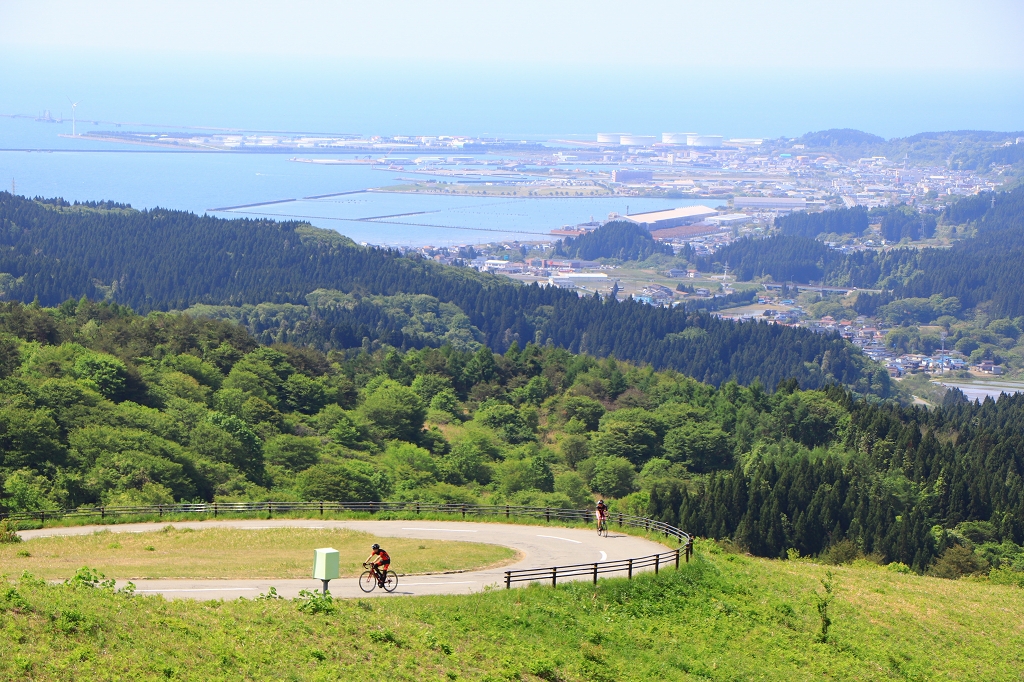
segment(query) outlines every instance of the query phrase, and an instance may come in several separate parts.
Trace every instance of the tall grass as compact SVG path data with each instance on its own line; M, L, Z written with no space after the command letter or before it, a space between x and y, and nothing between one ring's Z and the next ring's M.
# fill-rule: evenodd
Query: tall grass
M159 679L350 680L385 674L392 680L664 680L711 679L848 680L1019 679L1024 668L1024 592L1017 587L904 575L871 566L827 567L803 561L771 561L724 553L702 544L692 563L656 576L602 580L597 587L584 583L490 591L474 595L334 601L329 612L312 613L287 600L201 602L121 595L100 588L49 586L25 578L0 591L0 629L9 645L0 648L0 679ZM822 642L817 596L827 569L835 578L827 642Z

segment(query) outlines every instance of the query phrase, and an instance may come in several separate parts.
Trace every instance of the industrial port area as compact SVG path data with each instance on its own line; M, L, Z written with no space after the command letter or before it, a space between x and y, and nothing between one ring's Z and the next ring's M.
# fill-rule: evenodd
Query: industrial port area
M899 159L876 155L853 157L834 148L791 138L727 138L722 135L668 132L655 135L600 133L588 139L519 140L460 136L364 136L349 134L250 133L184 131L172 132L135 132L118 130L89 131L75 136L75 140L215 153L259 153L292 154L291 161L321 165L360 165L408 173L402 184L381 188L386 191L471 196L558 197L628 196L732 200L736 208L810 210L859 205L873 207L901 203L928 204L950 197L998 188L1004 183L999 165L981 170L955 170L947 164L922 163L906 155ZM998 145L1019 145L1024 138L1009 138Z

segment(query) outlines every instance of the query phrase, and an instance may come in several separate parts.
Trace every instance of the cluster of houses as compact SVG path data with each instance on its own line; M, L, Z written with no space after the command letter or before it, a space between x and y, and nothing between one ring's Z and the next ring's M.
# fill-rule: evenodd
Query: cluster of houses
M927 356L920 354L906 354L891 359L886 362L886 367L892 377L901 377L908 373L925 372L943 372L964 370L968 368L968 363L962 356L949 354L941 354L933 356ZM992 362L988 362L989 372L991 373Z
M672 289L662 285L656 284L649 284L638 293L633 294L633 299L650 305L657 305L662 306L674 304L675 295Z

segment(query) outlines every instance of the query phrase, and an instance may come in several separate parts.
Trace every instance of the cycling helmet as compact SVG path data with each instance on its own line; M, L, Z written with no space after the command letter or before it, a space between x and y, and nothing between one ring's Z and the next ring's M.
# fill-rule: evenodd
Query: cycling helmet
M380 545L378 544L373 544L372 547L373 550L376 550L380 549Z

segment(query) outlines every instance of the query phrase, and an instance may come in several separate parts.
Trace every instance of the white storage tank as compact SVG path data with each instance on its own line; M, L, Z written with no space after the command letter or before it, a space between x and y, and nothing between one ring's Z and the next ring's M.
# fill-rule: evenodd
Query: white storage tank
M597 133L597 142L607 144L616 145L620 144L620 138L624 135L628 135L628 133Z
M650 135L637 135L627 134L620 137L620 144L624 146L650 146L654 144L658 141L656 136Z
M687 146L706 147L721 147L723 142L723 136L719 135L706 135L695 134L687 136Z
M696 137L697 133L662 133L662 143L684 145L688 143L688 137L692 135Z

